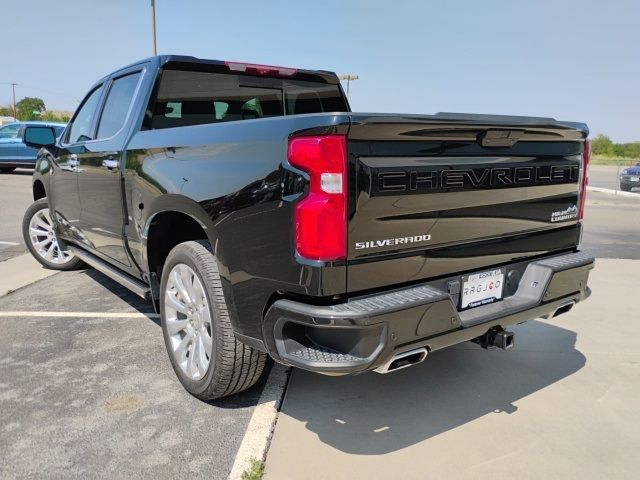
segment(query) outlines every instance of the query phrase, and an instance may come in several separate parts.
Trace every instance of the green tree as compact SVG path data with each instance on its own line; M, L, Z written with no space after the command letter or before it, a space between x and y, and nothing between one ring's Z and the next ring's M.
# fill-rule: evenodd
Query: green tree
M37 97L25 97L16 104L17 116L18 120L23 121L39 119L42 112L46 110L45 104L43 100Z
M630 142L632 143L615 144L614 150L616 156L634 158L640 157L640 142Z
M602 134L599 134L592 140L591 145L593 154L603 155L607 156L611 156L615 155L615 148L614 144L610 138L606 135Z

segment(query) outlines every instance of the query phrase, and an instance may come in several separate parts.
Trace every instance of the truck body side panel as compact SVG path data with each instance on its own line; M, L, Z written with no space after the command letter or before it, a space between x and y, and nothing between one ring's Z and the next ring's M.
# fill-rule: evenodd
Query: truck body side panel
M293 240L294 236L293 213L295 202L304 192L302 177L285 168L288 138L292 131L303 130L346 133L349 118L344 114L311 114L305 115L156 130L141 131L135 134L127 149L125 172L125 192L130 221L126 228L128 243L136 262L147 270L146 241L150 222L156 214L168 211L181 211L195 218L203 225L217 257L229 299L235 305L234 326L239 333L256 338L262 338L261 326L263 311L273 295L279 291L294 295L321 297L343 294L346 289L346 265L315 265L297 261Z

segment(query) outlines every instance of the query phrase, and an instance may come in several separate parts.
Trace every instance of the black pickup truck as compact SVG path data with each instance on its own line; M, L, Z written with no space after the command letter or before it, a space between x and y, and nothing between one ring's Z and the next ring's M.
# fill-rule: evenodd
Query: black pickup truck
M59 140L50 127L25 128L24 142L41 150L33 180L34 204L27 210L22 228L30 251L45 266L63 271L91 265L151 302L160 313L165 343L175 371L185 388L200 399L217 398L244 390L257 381L269 356L280 363L332 375L375 371L385 373L419 363L433 351L471 339L486 348L514 346L510 325L564 313L589 295L588 276L595 259L580 249L589 155L586 125L543 118L457 114L415 115L352 113L335 73L176 56L158 56L135 63L101 79L91 89Z

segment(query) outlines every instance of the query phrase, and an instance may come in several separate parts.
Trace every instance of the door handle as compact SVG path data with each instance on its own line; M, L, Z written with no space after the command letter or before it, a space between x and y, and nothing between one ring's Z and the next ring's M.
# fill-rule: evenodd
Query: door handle
M108 157L108 158L103 160L102 163L102 167L105 168L110 171L119 167L119 161L115 159L112 157Z

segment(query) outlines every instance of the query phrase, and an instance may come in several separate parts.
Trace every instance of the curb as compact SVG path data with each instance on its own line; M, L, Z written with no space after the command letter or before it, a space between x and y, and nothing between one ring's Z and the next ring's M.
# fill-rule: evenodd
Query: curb
M288 376L287 368L279 364L274 363L257 404L248 425L231 470L227 480L241 480L243 472L249 467L252 459L264 461L273 432L282 400Z
M28 253L0 262L0 297L26 286L55 274L59 272L56 270L48 270L35 260L29 252Z
M597 187L587 186L587 190L597 192L621 196L640 199L640 193L627 192L619 190L610 189Z

